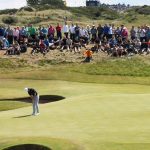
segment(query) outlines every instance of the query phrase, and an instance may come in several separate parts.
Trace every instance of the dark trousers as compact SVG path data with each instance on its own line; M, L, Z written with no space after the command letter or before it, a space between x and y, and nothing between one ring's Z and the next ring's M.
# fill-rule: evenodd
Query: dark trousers
M75 41L75 34L73 33L70 34L70 39L74 41Z
M13 43L13 35L8 35L8 38L7 36L9 44L12 45Z
M59 31L57 31L57 37L58 39L62 39L62 33Z

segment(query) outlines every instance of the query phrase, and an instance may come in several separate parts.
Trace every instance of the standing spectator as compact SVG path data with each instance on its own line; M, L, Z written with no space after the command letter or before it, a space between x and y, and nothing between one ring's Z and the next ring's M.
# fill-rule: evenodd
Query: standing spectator
M4 38L5 34L5 28L1 26L0 27L0 40L2 40Z
M32 26L34 25L30 25L30 27L28 29L29 34L32 38L33 39L35 40L36 36L36 31L35 27Z
M142 43L145 39L146 41L146 31L143 26L142 26L140 30L140 40Z
M78 39L79 41L80 35L80 26L79 28L78 24L76 24L75 31L75 39Z
M115 31L115 34L116 38L120 37L121 35L121 31L119 27L119 25Z
M91 29L92 40L90 41L94 42L96 40L97 36L97 28L96 30L95 25L93 25Z
M108 39L111 39L113 34L113 29L111 23L109 26L108 37Z
M67 39L68 37L69 31L69 27L66 21L64 27L63 25L63 30L64 34L66 37Z
M14 28L13 33L14 41L18 41L19 39L19 30L16 28Z
M150 27L148 25L146 32L146 41L148 42L150 39Z
M19 39L22 38L23 38L23 41L24 43L27 37L27 31L23 25L22 29L20 29L19 34Z
M126 27L125 26L122 30L121 34L123 41L127 39L128 37L128 31Z
M86 28L88 35L89 39L87 40L90 40L91 36L91 29L89 25L88 24Z
M57 35L57 39L61 40L62 38L62 30L61 32L62 29L60 25L59 24L58 22L56 28Z
M13 31L10 27L9 25L7 29L6 28L6 33L9 44L12 45L13 43Z
M81 29L80 27L80 34L79 32L80 38L82 38L86 36L86 28L85 30L83 26Z
M100 23L98 27L97 26L98 37L101 41L103 36L104 30L104 29L101 25Z
M108 39L109 28L107 24L105 24L104 27L104 37L106 37Z
M75 39L75 26L72 22L72 25L70 27L70 39L74 41Z
M137 39L140 39L140 34L141 30L140 26L138 26L137 33Z
M131 39L132 40L136 39L137 35L136 30L134 26L133 25L130 31Z
M53 36L53 38L55 34L55 30L52 25L50 25L48 31L48 37Z
M41 31L43 34L44 38L46 38L48 34L48 31L46 27L45 29L44 25L41 30Z

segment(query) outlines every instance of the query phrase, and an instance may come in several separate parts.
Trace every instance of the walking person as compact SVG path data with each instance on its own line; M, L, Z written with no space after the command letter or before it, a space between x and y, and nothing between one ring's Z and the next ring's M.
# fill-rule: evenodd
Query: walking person
M39 111L39 96L36 90L32 88L27 88L23 89L27 92L29 93L27 94L29 94L32 101L33 109L33 113L31 114L35 116L40 114Z

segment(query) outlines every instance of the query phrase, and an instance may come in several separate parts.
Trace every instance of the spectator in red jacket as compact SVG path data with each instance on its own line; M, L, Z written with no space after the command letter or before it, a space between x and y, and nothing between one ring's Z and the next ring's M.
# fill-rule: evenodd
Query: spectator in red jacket
M57 34L57 38L60 39L62 39L62 30L61 32L62 28L59 24L60 23L57 23L56 30Z
M52 26L51 24L48 30L48 36L49 38L52 34L54 38L55 30Z

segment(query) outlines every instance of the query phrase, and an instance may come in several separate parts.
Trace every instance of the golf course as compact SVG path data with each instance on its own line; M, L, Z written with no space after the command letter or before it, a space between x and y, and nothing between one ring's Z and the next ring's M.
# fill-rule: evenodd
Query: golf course
M150 77L148 76L149 68L148 57L143 62L143 58L134 58L130 59L110 60L93 64L63 64L55 65L47 64L47 66L33 68L33 67L26 68L22 63L21 68L17 67L15 69L11 67L6 69L5 64L14 64L9 61L16 61L13 59L3 59L3 64L1 65L0 84L0 150L20 150L25 149L25 145L29 149L34 150L36 146L41 150L123 150L150 150L150 118L149 120L150 112ZM36 116L32 116L32 106L30 98L24 90L24 87L31 87L36 89L40 95L40 115ZM91 67L97 71L96 75L86 72ZM129 75L119 74L124 71ZM123 70L115 68L115 66L123 68ZM109 69L109 62L111 62L111 69ZM96 67L101 69L100 70L96 70ZM130 62L133 66L133 67L129 65ZM137 73L142 70L141 74ZM110 71L106 72L108 68ZM125 63L120 63L121 61Z

